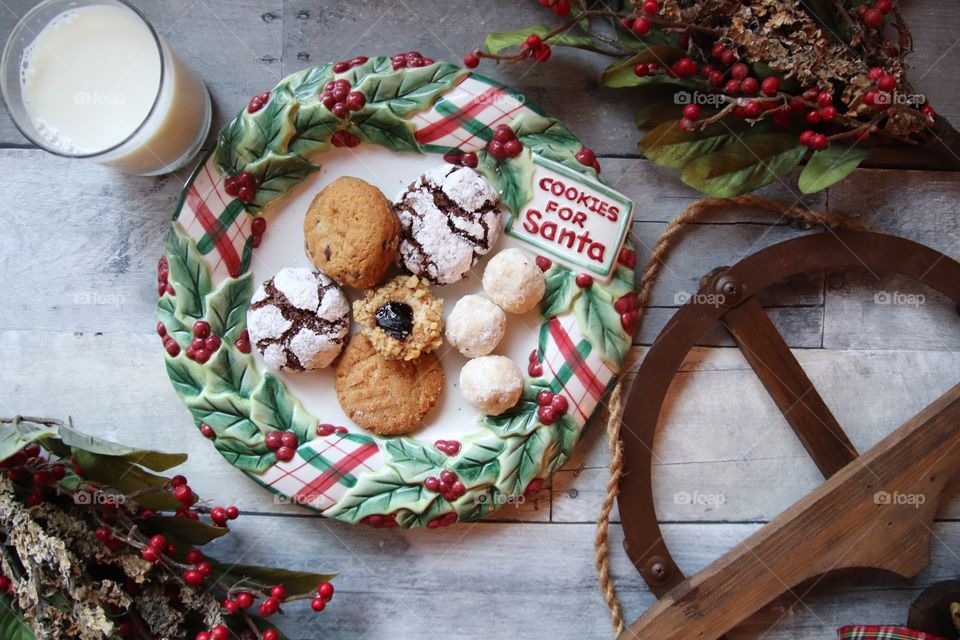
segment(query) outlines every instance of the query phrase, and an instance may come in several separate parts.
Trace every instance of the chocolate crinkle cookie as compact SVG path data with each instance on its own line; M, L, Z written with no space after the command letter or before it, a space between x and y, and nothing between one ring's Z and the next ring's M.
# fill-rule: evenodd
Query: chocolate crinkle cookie
M267 364L272 368L299 371L317 369L329 366L342 350L350 325L348 300L338 286L322 272L304 268L284 268L260 286L255 293L247 313L247 327L251 341L262 354Z
M477 261L493 247L499 237L501 229L501 216L498 192L480 175L471 168L445 164L425 173L400 196L393 207L401 222L400 261L407 270L436 284L450 284L460 280Z

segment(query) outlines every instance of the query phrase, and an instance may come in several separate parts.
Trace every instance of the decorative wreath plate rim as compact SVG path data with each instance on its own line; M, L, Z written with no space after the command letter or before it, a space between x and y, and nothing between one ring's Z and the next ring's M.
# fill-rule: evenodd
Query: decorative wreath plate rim
M245 332L246 312L254 285L249 268L256 243L251 223L265 209L316 170L318 156L332 147L374 143L395 151L442 154L472 151L478 154L478 170L500 190L503 204L515 215L530 196L533 152L595 179L598 171L577 159L583 146L561 121L544 116L517 92L453 64L437 62L418 67L393 69L389 56L355 59L346 71L335 73L331 63L308 68L283 79L269 94L262 94L220 131L217 145L200 163L180 194L158 270L158 331L165 346L166 371L201 432L229 462L278 495L342 521L385 527L439 526L478 519L499 507L536 493L547 479L564 464L617 378L631 342L632 326L622 318L618 301L633 297L635 253L626 246L610 281L580 288L574 272L553 262L545 272L547 292L540 306L544 320L528 366L523 396L516 406L500 416L478 416L476 430L458 442L423 442L416 437L380 438L359 431L355 425L332 426L311 415L275 374L257 370ZM330 81L344 79L365 96L365 105L340 119L322 104L322 91ZM508 123L525 146L521 156L497 162L484 151L494 125ZM205 320L216 339L210 358L202 363L186 356L196 321ZM537 396L543 390L566 396L570 409L548 425L539 418ZM270 431L293 432L298 438L293 459L281 462L263 440ZM256 193L243 201L225 192L224 180L245 170L256 178ZM431 477L461 484L456 492L444 492Z

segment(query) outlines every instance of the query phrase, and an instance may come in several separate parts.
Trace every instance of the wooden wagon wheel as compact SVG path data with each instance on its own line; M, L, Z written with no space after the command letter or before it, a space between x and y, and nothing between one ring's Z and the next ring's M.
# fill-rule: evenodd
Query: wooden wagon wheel
M799 274L831 268L862 268L905 275L944 294L960 306L960 263L928 247L898 237L867 232L845 231L804 236L766 248L727 268L718 269L703 277L699 293L677 311L644 358L623 413L624 472L620 488L619 505L628 556L660 601L624 631L626 638L718 638L787 590L808 579L834 569L870 566L912 577L928 563L929 528L942 487L960 465L960 384L952 389L861 457L754 296L770 285ZM716 322L723 323L827 481L817 489L691 579L683 576L664 541L654 508L651 474L652 448L660 414L673 377L696 342ZM923 507L908 514L893 505L880 511L873 496L881 490L920 491L929 497ZM883 519L884 532L841 556L832 550L877 518Z

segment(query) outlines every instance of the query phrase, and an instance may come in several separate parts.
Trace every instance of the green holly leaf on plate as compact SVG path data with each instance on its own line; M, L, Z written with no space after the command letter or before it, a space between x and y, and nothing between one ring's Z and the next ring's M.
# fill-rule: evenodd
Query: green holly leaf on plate
M834 144L826 149L816 151L807 163L799 177L798 184L800 191L805 194L818 192L844 179L858 167L870 154L867 150L838 144Z
M263 434L256 424L250 418L250 401L233 394L225 394L215 395L206 393L194 398L183 398L196 422L209 425L216 434L215 443L219 448L221 444L232 447L237 453L263 453L267 451L263 441ZM228 444L231 440L239 444Z
M390 466L385 466L377 472L365 474L359 477L357 484L350 488L341 500L327 509L324 513L344 521L354 523L369 515L391 513L401 508L406 508L415 513L423 513L433 501L439 498L438 494L429 491L420 483L410 483L404 480L398 471Z
M561 416L551 425L543 427L550 430L551 442L545 454L545 474L551 475L560 469L572 454L574 448L580 437L580 427L571 415L568 413Z
M351 124L348 131L358 137L364 143L378 145L394 151L420 152L421 148L415 137L415 128L413 123L387 110L369 105L351 115Z
M539 428L525 437L516 436L505 439L505 448L500 458L501 468L496 486L508 496L518 496L523 494L530 482L540 474L543 467L544 456L551 443L550 430Z
M472 487L493 484L499 475L500 471L499 457L505 447L504 440L497 438L470 443L451 466L451 470L456 473L465 486Z
M541 302L541 312L544 318L548 319L565 313L570 309L574 301L582 290L576 285L574 273L569 269L557 263L553 263L544 275L546 287L544 296Z
M197 321L203 317L205 310L204 292L209 291L211 287L210 270L195 241L186 234L179 222L173 221L164 247L169 266L169 281L175 291L176 316L183 322L185 317Z
M581 173L596 176L595 170L591 167L587 167L576 160L575 155L584 145L575 137L566 125L558 120L534 114L528 113L515 120L511 125L524 147L536 154L569 167Z
M542 24L538 24L508 32L497 32L489 33L484 40L483 47L486 52L497 53L509 47L516 47L520 45L532 34L536 34L542 38L552 31L552 27ZM544 41L553 46L583 47L593 45L593 41L590 36L573 33L568 30Z
M468 72L461 67L447 63L436 63L428 66L409 69L401 73L394 73L367 76L361 84L352 88L366 95L367 104L388 110L398 116L404 117L416 112L426 110L439 95L454 86Z
M478 161L477 171L490 181L499 192L501 201L513 214L518 215L524 204L532 198L532 186L535 167L529 149L525 149L519 156L502 161L496 161L484 150L477 151Z
M312 173L320 168L295 153L283 155L268 151L262 158L246 167L257 179L256 195L253 201L247 205L248 212L260 212L272 202L286 195L289 191L302 182Z
M236 442L225 439L217 438L214 442L214 446L228 463L243 471L251 474L260 475L277 463L276 456L272 452L266 453L255 453Z
M631 344L631 337L623 330L619 315L613 307L613 301L608 294L592 287L584 290L574 303L574 313L581 331L601 358L616 371L618 371Z
M352 87L356 87L361 84L368 76L395 72L392 69L391 59L385 56L376 56L369 59L360 65L353 67L342 74L337 74L337 79L344 79L348 81ZM399 73L405 73L405 70Z
M269 153L284 154L288 152L288 145L296 131L295 120L299 105L282 85L273 91L269 101L264 107L252 114L245 109L219 132L217 146L217 163L226 174L233 175L243 170Z
M237 278L230 278L221 283L217 288L206 295L205 305L206 309L205 319L210 325L211 333L220 337L225 342L231 343L238 338L246 326L246 311L253 291L252 276L249 272Z
M251 356L240 352L231 345L224 343L206 365L206 379L205 392L209 394L233 394L243 398L249 398L260 383L260 376Z
M196 397L202 393L206 382L206 373L203 366L195 361L188 359L182 351L178 357L165 356L167 372L175 391L183 398Z
M331 146L330 142L333 134L342 122L320 103L308 105L302 106L296 117L296 133L291 140L289 147L290 151L305 157L328 150Z
M327 83L333 79L332 64L322 64L305 69L290 76L284 81L287 88L296 100L302 103L317 102ZM303 103L300 110L304 108Z
M740 137L718 151L695 159L684 167L681 177L684 183L710 196L723 198L732 197L753 191L776 180L797 166L808 150L798 142L796 135L789 133L770 133Z
M250 418L264 433L270 431L291 431L296 434L300 443L304 443L314 437L317 420L305 410L300 402L277 377L270 373L265 373L260 384L251 395L250 406Z
M483 416L480 422L502 437L511 436L526 436L539 428L540 424L538 413L537 395L542 390L550 388L540 382L530 381L525 386L520 400L511 408L498 416Z
M192 324L188 324L182 321L177 314L177 299L175 296L165 295L159 299L157 307L159 320L163 324L166 331L181 346L189 344L193 337L192 328Z
M386 441L385 449L389 457L389 464L393 465L403 479L409 482L415 482L422 481L426 476L439 473L446 463L446 456L438 451L407 438L394 438Z

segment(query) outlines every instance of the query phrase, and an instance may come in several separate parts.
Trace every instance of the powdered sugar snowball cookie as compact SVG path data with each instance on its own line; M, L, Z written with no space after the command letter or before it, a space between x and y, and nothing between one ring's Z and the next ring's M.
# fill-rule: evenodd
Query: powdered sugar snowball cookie
M471 405L488 415L498 415L515 405L522 395L523 379L519 368L510 359L503 356L484 356L469 360L461 370L459 381L462 395Z
M512 248L498 253L489 260L483 274L482 281L483 289L492 301L508 312L518 314L525 313L538 304L545 294L545 279L543 273L531 258L520 249Z
M471 358L488 355L495 349L503 337L506 329L506 316L501 308L488 299L478 295L466 295L456 303L446 322L445 333L447 341L466 357Z
M460 280L479 258L491 249L499 237L501 229L501 213L498 206L499 194L483 177L470 168L445 164L427 172L407 188L393 206L401 222L400 261L407 270L438 284L450 284Z
M349 303L340 288L322 272L304 268L283 268L260 286L254 294L247 315L247 328L251 342L261 353L267 365L273 368L297 371L312 370L326 367L332 363L342 349L349 330Z

